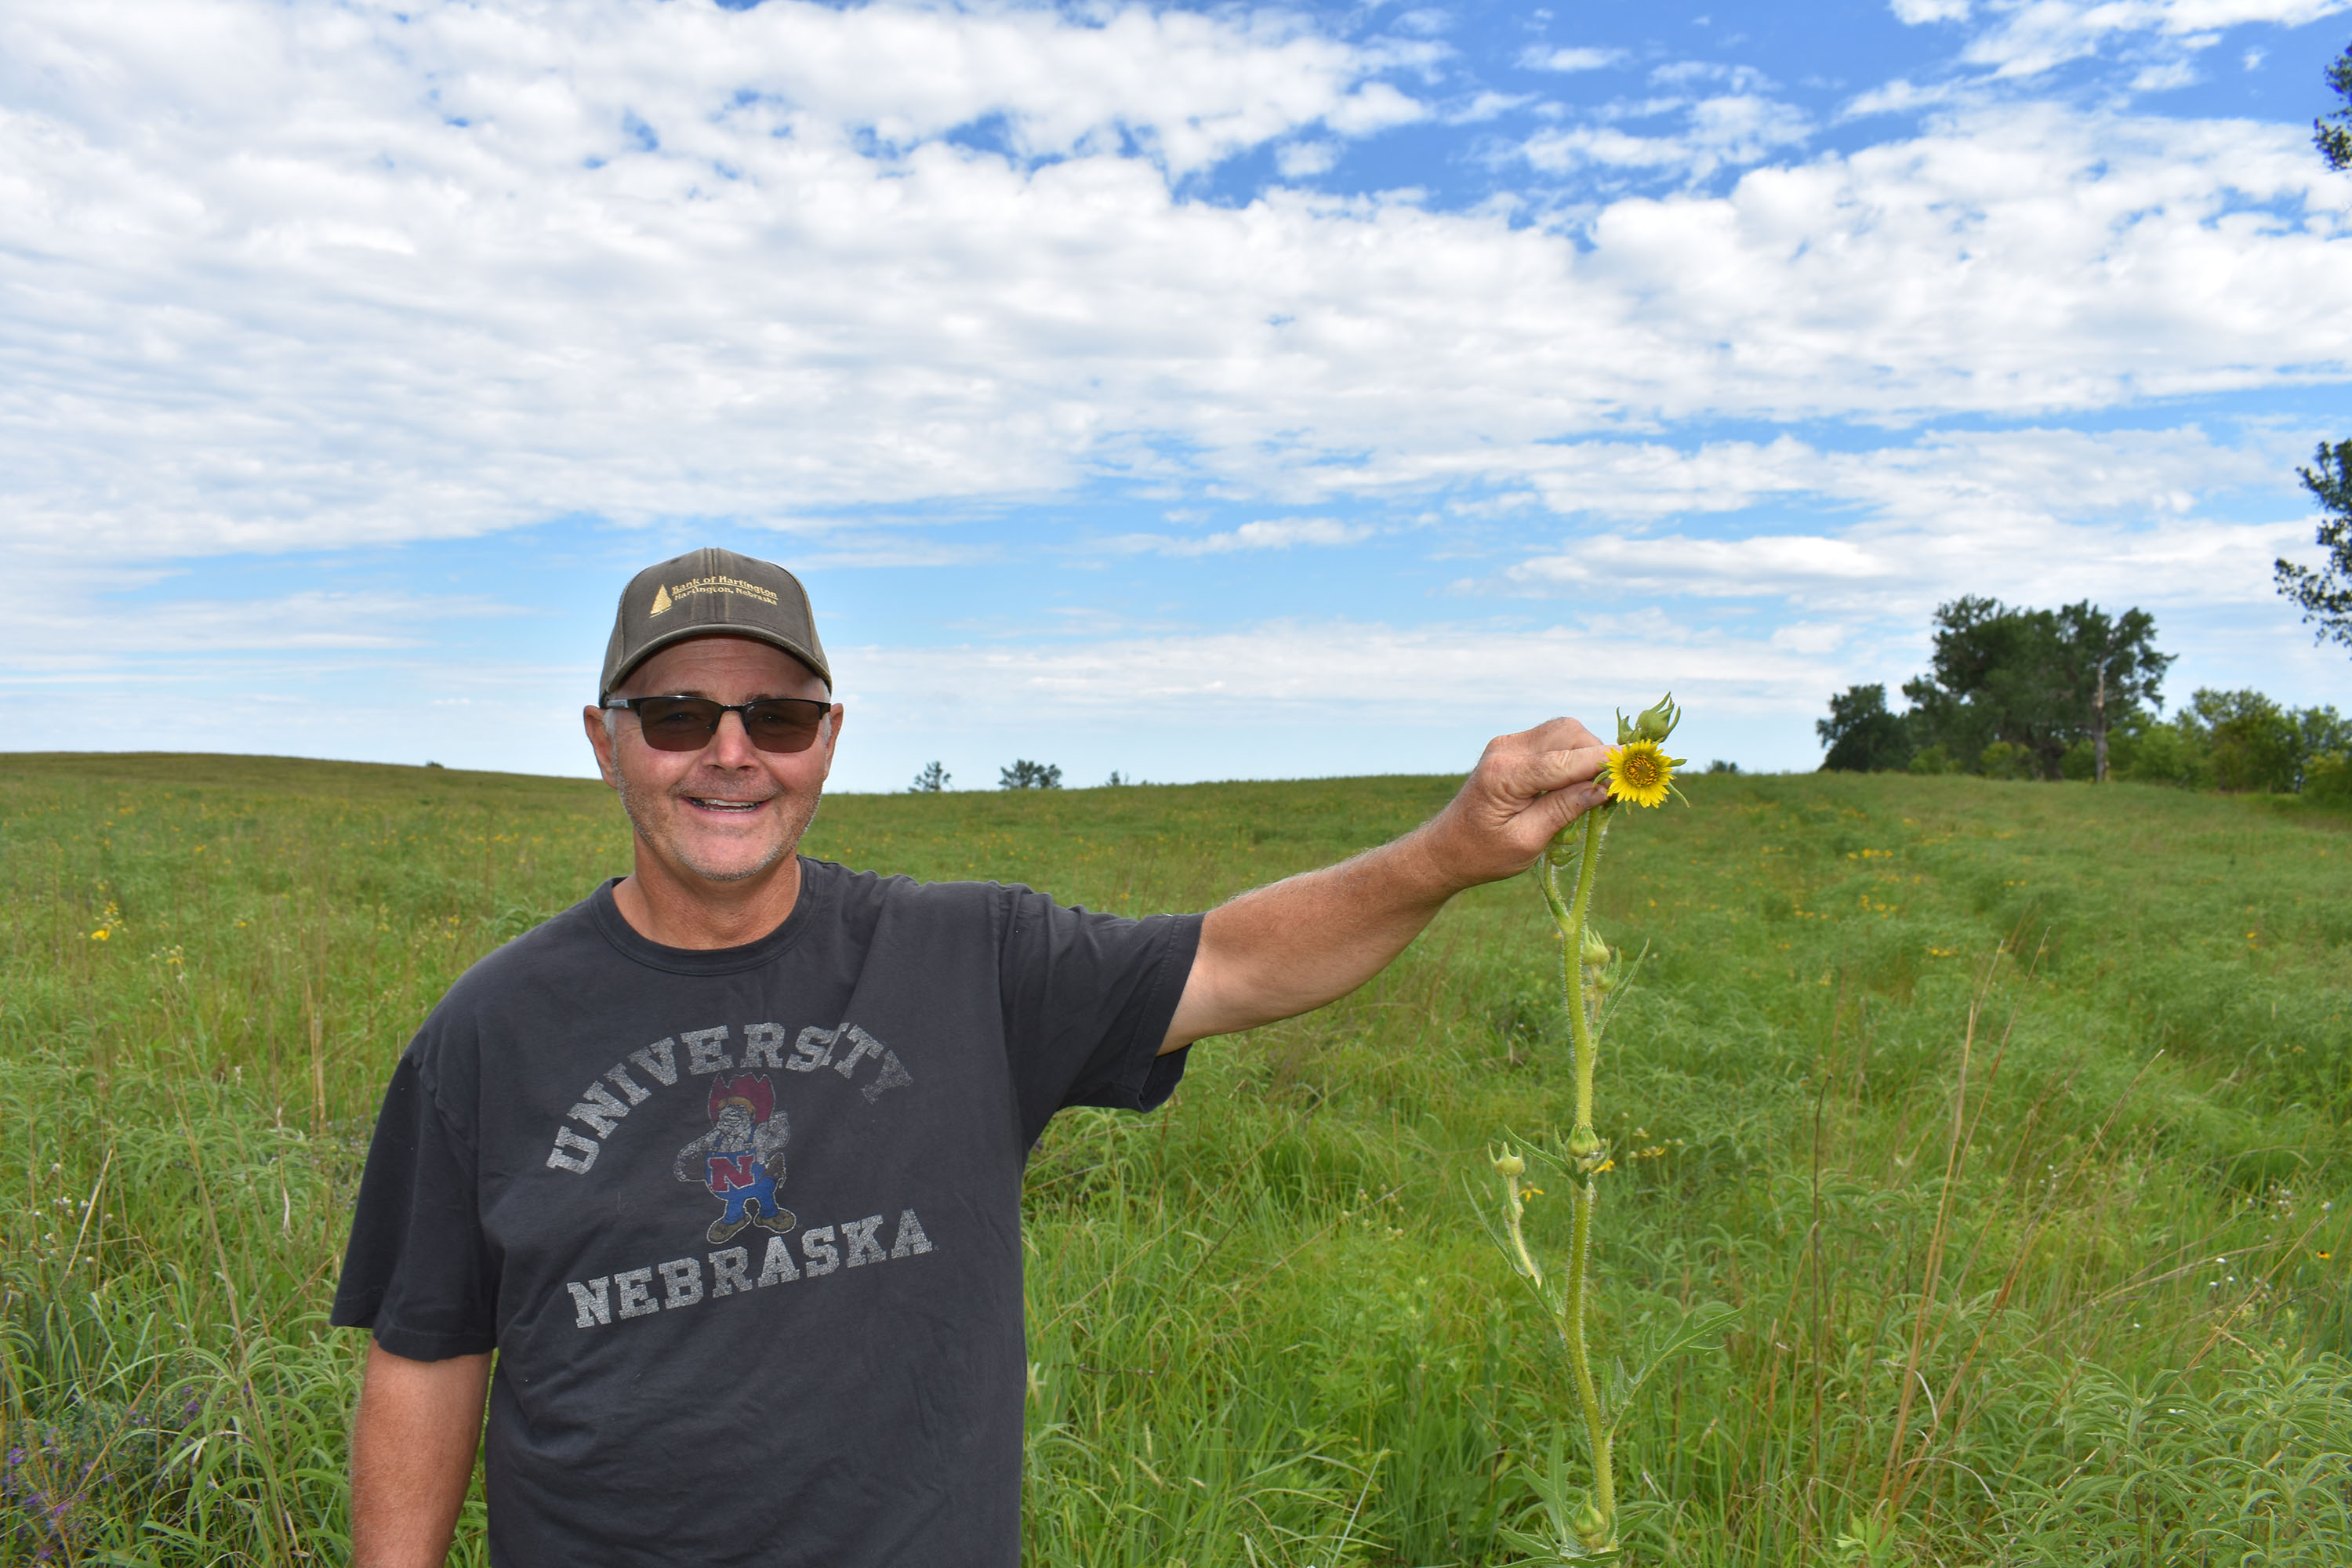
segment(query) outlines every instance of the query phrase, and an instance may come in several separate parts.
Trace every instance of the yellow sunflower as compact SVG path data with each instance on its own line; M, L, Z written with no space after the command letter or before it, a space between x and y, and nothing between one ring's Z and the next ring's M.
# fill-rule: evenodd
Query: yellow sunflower
M1649 807L1663 805L1672 789L1673 770L1685 760L1668 757L1656 742L1636 738L1611 751L1603 773L1610 799Z

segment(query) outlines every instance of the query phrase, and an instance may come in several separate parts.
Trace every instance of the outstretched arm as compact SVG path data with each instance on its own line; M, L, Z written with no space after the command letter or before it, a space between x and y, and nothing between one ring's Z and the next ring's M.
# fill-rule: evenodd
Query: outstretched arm
M361 1397L352 1436L352 1561L355 1568L438 1568L444 1563L471 1477L481 1426L491 1358L488 1353L426 1362L394 1355L371 1342Z
M1594 779L1606 755L1601 742L1579 721L1558 718L1534 729L1491 741L1466 783L1444 810L1411 834L1338 865L1293 877L1238 897L1207 915L1193 966L1161 1048L1171 1051L1210 1035L1230 1033L1305 1012L1350 992L1386 966L1460 889L1515 875L1531 865L1558 830L1605 796Z

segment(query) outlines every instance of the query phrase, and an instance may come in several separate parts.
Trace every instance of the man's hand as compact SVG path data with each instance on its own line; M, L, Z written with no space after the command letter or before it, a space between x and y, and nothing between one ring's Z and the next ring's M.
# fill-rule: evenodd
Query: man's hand
M1394 958L1456 891L1524 871L1560 828L1606 796L1593 781L1607 755L1602 742L1575 719L1556 719L1531 730L1490 741L1477 766L1456 795L1434 818L1396 841L1334 867L1300 875L1244 895L1207 915L1193 967L1161 1048L1171 1051L1209 1035L1234 1032L1312 1009L1358 987Z
M442 1568L471 1477L480 1432L491 1357L483 1353L425 1363L397 1356L372 1342L352 1440L352 1560L355 1568Z
M1396 843L1401 846L1419 840L1436 864L1433 877L1448 897L1463 889L1505 879L1528 868L1560 828L1605 798L1605 788L1592 782L1606 758L1606 746L1579 721L1560 717L1525 732L1501 736L1488 742L1475 769L1449 805L1426 826Z

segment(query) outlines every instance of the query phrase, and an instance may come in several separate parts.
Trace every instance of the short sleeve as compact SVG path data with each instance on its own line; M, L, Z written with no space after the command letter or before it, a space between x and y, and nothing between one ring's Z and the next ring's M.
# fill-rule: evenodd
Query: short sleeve
M1034 1142L1055 1110L1084 1104L1147 1111L1165 1100L1181 1077L1185 1052L1158 1054L1192 966L1202 919L1198 914L1129 919L1064 906L1024 887L1006 888L1000 976L1006 1040L1019 1102L1024 1146Z
M335 1326L369 1328L383 1349L408 1359L430 1361L489 1352L496 1343L496 1275L478 1221L475 1152L452 1132L427 1090L414 1050L403 1056L387 1089L364 1169L346 1258L330 1321Z

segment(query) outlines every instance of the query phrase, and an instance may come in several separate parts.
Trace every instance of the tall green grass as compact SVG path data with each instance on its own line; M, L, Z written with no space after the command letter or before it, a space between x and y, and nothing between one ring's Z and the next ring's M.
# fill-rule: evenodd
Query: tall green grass
M1603 1179L1602 1354L1698 1300L1738 1309L1720 1350L1683 1360L1645 1394L1623 1438L1621 1486L1637 1561L1699 1564L2337 1564L2352 1559L2352 1371L2345 1217L2352 1073L2352 824L2264 801L1962 778L1712 777L1691 781L1692 810L1646 814L1612 833L1598 920L1612 941L1653 954L1601 1064L1620 1168ZM343 1555L342 1442L362 1347L323 1323L376 1093L413 1025L467 963L626 867L626 834L605 791L562 781L244 758L0 758L0 1559L84 1563L293 1563ZM1496 1534L1537 1506L1527 1475L1569 1425L1566 1372L1476 1219L1489 1140L1562 1129L1570 1085L1546 921L1517 883L1465 895L1388 974L1320 1014L1201 1047L1179 1098L1157 1118L1066 1114L1039 1146L1029 1176L1029 1559L1080 1566L1500 1563ZM1388 838L1440 805L1449 780L1396 779L829 800L812 852L919 876L1015 878L1088 905L1134 912L1192 907ZM1567 1206L1549 1194L1529 1217L1555 1256Z

